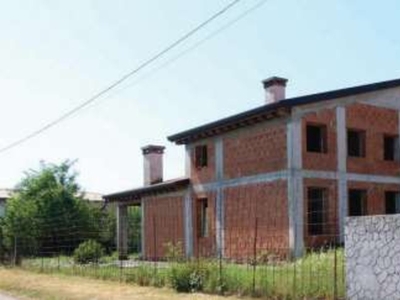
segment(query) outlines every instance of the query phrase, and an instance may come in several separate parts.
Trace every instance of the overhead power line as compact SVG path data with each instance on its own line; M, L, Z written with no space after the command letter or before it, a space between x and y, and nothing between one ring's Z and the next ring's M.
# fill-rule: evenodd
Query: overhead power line
M185 49L169 59L162 64L150 70L131 83L127 85L114 90L112 94L108 94L105 99L112 97L126 90L135 86L144 80L150 77L159 71L172 64L181 58L194 50L199 47L206 42L224 31L260 7L265 4L269 0L261 0L252 6L224 24L217 29L198 41L186 49Z
M0 153L2 153L18 146L39 135L75 114L79 111L109 92L135 74L158 59L193 35L207 25L225 13L242 0L234 0L223 8L201 23L188 32L165 48L147 60L142 63L137 67L126 74L105 88L101 90L83 102L42 127L0 149Z

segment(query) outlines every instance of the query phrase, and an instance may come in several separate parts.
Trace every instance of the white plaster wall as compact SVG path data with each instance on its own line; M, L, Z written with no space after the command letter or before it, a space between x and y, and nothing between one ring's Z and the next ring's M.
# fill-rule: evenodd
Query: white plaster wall
M400 214L396 215L385 215L358 217L346 217L345 232L346 280L347 284L347 299L400 299Z

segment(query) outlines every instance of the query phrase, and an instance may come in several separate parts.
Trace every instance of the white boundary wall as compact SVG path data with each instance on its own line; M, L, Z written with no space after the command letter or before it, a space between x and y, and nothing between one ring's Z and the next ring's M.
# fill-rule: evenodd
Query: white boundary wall
M346 217L345 232L346 280L347 284L347 299L400 299L400 214L396 215L385 215L358 217Z

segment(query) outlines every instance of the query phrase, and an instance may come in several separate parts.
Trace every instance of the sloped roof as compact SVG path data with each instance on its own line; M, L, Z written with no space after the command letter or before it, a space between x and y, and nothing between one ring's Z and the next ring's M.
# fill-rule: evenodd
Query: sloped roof
M179 190L188 186L190 182L189 178L178 178L176 179L170 180L148 186L133 189L115 193L109 194L104 196L105 200L110 202L119 201L135 200L139 200L143 197L147 196L156 195L162 193L171 192Z
M371 92L392 88L400 86L400 79L395 79L393 80L380 82L352 87L292 98L282 100L278 102L265 105L225 118L197 127L169 136L168 140L177 144L185 144L204 138L217 135L240 127L246 126L267 120L288 115L293 107L322 101L333 100L343 97Z

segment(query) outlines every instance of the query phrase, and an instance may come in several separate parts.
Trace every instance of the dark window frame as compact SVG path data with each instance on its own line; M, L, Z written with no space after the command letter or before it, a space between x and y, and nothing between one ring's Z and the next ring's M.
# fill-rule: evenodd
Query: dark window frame
M363 216L368 215L368 199L367 190L363 189L349 189L348 192L348 216ZM358 206L356 202L356 201L359 201Z
M393 135L385 134L383 137L383 160L388 161L399 161L399 139L398 135Z
M197 201L197 210L198 208L197 214L198 218L197 222L198 230L198 237L200 238L204 238L209 237L209 220L210 222L209 215L209 203L208 198L198 198Z
M385 214L400 214L400 192L398 191L385 191Z
M328 192L328 188L322 187L313 186L307 188L307 232L309 236L313 236L324 235L328 234L328 215L329 209L328 207L329 203Z
M195 155L195 167L198 169L203 168L208 166L208 148L206 144L202 144L204 145L199 145L195 146L195 151L194 149Z
M365 158L366 156L366 131L364 130L348 128L347 131L347 155L350 157L354 157Z
M307 123L306 126L306 144L307 152L316 153L327 153L328 151L328 145L327 140L328 142L327 131L327 126L326 124L314 123ZM319 133L315 132L319 130Z

